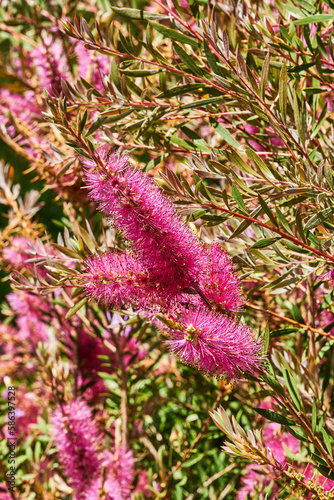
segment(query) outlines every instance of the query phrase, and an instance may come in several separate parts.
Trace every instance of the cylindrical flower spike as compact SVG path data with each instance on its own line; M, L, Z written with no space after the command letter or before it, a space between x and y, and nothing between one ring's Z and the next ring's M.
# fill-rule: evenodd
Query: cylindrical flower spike
M103 467L105 467L105 472L92 482L85 495L85 500L128 500L131 496L131 490L134 477L134 462L132 450L129 450L115 447L114 452L107 452L104 454ZM105 478L102 477L104 474Z
M235 271L231 258L225 250L217 243L213 243L207 250L209 257L209 262L205 270L205 274L200 283L200 287L204 295L211 305L213 309L231 311L239 311L244 302L242 295L239 278ZM200 305L202 299L198 296L194 298L194 304Z
M169 318L165 318L157 315L162 329L169 334L169 339L166 343L171 351L183 362L209 375L224 376L231 378L238 376L242 372L254 373L260 367L262 359L262 342L254 337L252 330L248 326L240 324L228 317L205 309L189 309Z
M140 261L132 254L128 252L121 253L113 252L106 252L108 253L93 256L85 260L86 273L82 275L82 284L85 288L89 296L101 304L112 305L115 309L126 308L132 306L137 309L158 308L161 306L165 309L175 295L175 288L164 286L158 281L154 281L154 277L151 277L148 271Z
M121 231L147 269L153 282L157 283L179 292L188 287L196 287L203 273L208 257L201 243L188 227L180 220L172 203L167 197L163 195L158 186L147 176L130 164L129 159L126 155L122 156L104 147L100 147L98 153L104 165L104 170L97 168L93 161L82 159L86 169L85 177L91 199L98 203L99 208L106 216L110 218L117 229Z
M70 484L73 487L75 500L83 500L85 498L85 491L91 482L100 475L102 462L99 450L99 446L101 435L92 417L90 409L84 401L76 400L57 408L54 413L52 419L54 426L54 437L60 460Z

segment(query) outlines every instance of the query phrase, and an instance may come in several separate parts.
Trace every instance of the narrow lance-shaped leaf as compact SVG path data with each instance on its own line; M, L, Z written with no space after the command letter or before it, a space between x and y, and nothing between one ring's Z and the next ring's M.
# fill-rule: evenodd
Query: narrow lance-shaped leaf
M265 201L264 200L261 196L262 195L258 195L259 201L261 206L263 210L269 218L272 223L273 223L275 227L278 225L276 220L272 212Z
M296 222L297 230L302 239L305 244L307 242L306 237L304 232L303 225L300 213L300 212L299 208L296 213Z
M270 341L270 330L268 322L266 322L266 325L264 333L264 344L263 346L264 350L264 354L268 354L267 353Z
M255 411L261 415L269 420L280 424L289 426L291 425L295 425L294 421L291 419L271 410L264 409L260 408L255 408Z
M182 47L175 43L173 43L173 47L175 51L177 54L181 59L194 74L200 76L202 75L202 71L195 63L192 57L188 55Z
M290 227L288 222L281 211L280 211L278 207L276 207L276 210L277 216L280 222L284 228L289 234L293 235L293 233Z
M217 64L215 56L211 51L205 39L203 43L204 45L204 49L205 55L209 64L210 68L212 69L214 73L219 75L220 73L219 68Z
M261 96L263 100L265 97L265 91L268 83L268 79L270 60L270 52L268 52L264 61L264 62L261 73L261 82L260 86Z
M239 191L235 185L232 185L232 194L238 206L244 213L248 214L248 212L243 200L243 199Z
M301 411L301 402L299 393L294 379L290 373L284 368L282 368L283 376L285 380L288 390L289 393L294 404L298 411Z
M226 57L229 61L229 41L227 33L225 30L223 30L222 35L223 46Z
M210 123L215 129L222 139L229 144L239 150L240 146L240 145L223 125L215 120L211 119Z
M312 409L312 430L313 434L315 434L317 425L317 412L316 399L314 396L313 400Z
M328 434L324 428L322 428L321 433L322 431L322 436L327 449L327 450L331 456L332 457L333 457L332 444L332 443Z
M243 233L252 223L252 221L247 220L243 220L235 230L231 236L229 237L232 239ZM262 210L262 208L261 207L257 207L254 211L250 213L250 217L255 218L257 217Z
M166 37L183 44L187 44L196 47L198 47L199 43L198 41L180 32L155 22L149 20L149 22L154 29L155 27L155 29Z
M308 230L312 229L316 227L326 220L329 217L334 214L334 206L332 206L318 213L309 219L306 225L305 224L305 229Z
M256 248L254 249L260 248L264 248L269 246L274 243L279 239L281 238L277 237L274 237L272 238L264 238L259 240L255 243L253 244L251 248Z
M334 20L334 15L330 14L314 14L316 15L308 16L293 22L294 25L302 25L315 23L322 22L330 21Z
M304 132L303 130L300 113L299 106L300 106L298 100L296 91L294 91L293 94L293 105L294 119L299 138L302 144L306 143L305 142Z
M284 62L281 70L279 84L279 106L283 121L284 124L286 124L287 104L287 94L288 82L287 67L285 62Z
M111 6L111 8L115 13L125 17L129 19L140 20L164 19L168 18L167 17L167 16L160 14L149 12L141 9L127 8L122 8Z
M65 319L68 319L72 317L81 307L87 303L88 299L87 297L84 297L73 306L68 312L65 317Z
M241 74L245 77L247 76L247 68L246 63L240 51L239 47L238 45L236 52L236 57Z

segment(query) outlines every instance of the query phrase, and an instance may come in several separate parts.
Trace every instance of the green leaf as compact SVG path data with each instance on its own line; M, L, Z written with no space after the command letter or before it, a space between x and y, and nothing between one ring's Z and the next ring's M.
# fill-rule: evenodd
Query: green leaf
M153 159L148 163L144 169L146 172L150 170L160 163L166 159L169 155L168 153L164 153L159 156Z
M284 368L282 366L282 371L289 393L294 404L298 411L301 411L301 402L299 393L294 379L290 373Z
M200 210L195 212L191 215L189 220L192 221L192 222L197 220L203 216L203 215L207 214L207 210Z
M312 217L310 218L305 226L305 230L309 230L314 228L321 224L323 222L334 213L334 206L333 206L323 210Z
M328 434L324 428L322 428L321 431L324 442L326 446L327 450L331 456L332 457L333 457L332 444L332 443Z
M268 82L268 78L270 61L270 52L268 51L262 68L261 75L260 90L263 101L265 97L265 93Z
M153 13L139 9L129 8L122 8L111 6L111 8L115 13L130 19L139 20L165 19L169 18L165 15Z
M300 312L300 311L297 306L293 303L292 304L292 313L293 319L299 323L304 324L305 324L305 322Z
M289 433L291 434L297 439L303 442L308 443L309 443L308 439L303 435L298 432L297 432L290 427L289 429Z
M287 102L288 79L287 72L287 67L285 61L284 63L281 70L279 84L279 106L283 121L284 124L286 124Z
M270 337L280 337L280 336L289 334L294 333L298 331L298 328L282 328L271 332Z
M87 121L88 113L87 109L86 109L83 116L78 125L78 134L81 135Z
M231 239L236 237L247 229L252 223L252 222L247 220L243 220L235 230L233 233L230 237ZM250 217L255 218L256 218L259 213L260 213L262 209L261 207L257 207L254 211L250 213Z
M317 135L327 115L327 103L326 103L319 117L316 121L313 128L310 139L313 140Z
M288 425L286 426L296 425L294 421L291 419L271 410L264 409L260 408L254 408L257 413L271 421L274 422L278 423L282 425Z
M205 455L204 453L195 454L197 455L187 460L183 463L182 468L188 468L194 465L200 461L201 460L202 460Z
M232 150L229 151L225 150L224 153L228 160L240 170L243 172L256 177L260 178L262 177L259 173L255 171L249 166L244 161L239 154Z
M87 297L84 297L73 306L68 312L65 317L66 320L70 318L82 307L87 303L88 299Z
M156 70L140 69L126 70L128 69L120 69L121 73L127 75L125 76L140 77L146 77L154 75L164 71L163 69Z
M264 332L264 343L263 348L265 356L267 353L270 341L270 330L268 322L266 322L266 326Z
M293 22L292 24L296 26L297 25L302 25L316 23L321 22L330 21L334 20L334 15L328 14L316 14L311 16L305 17L303 18Z
M248 214L248 211L245 205L242 197L239 191L235 185L232 185L232 194L238 206L244 213Z
M275 378L271 376L263 376L262 379L265 382L276 391L280 393L283 397L284 395L284 389L276 379L277 378Z
M302 218L301 220L300 210L298 209L296 213L296 224L297 230L303 241L305 243L307 242L303 227Z
M271 238L264 238L259 240L255 243L253 244L251 248L262 248L267 247L274 243L281 238L279 237L275 237Z
M217 64L215 55L212 53L205 39L204 41L204 50L206 58L210 67L213 71L214 73L219 75L220 73L219 68Z
M289 68L288 72L291 73L300 73L300 72L305 70L309 68L314 66L315 64L315 62L310 62L312 63L306 63Z
M198 149L203 150L201 151L211 152L211 149L203 138L196 133L196 132L185 126L183 126L182 128L181 126L181 131L193 142L192 146L194 146Z
M190 109L196 107L196 108L210 104L218 102L224 99L223 95L222 97L216 96L218 97L213 97L209 98L196 100L190 103L185 104L180 106L179 110ZM239 144L237 142L238 146L239 148ZM233 140L234 140L232 136L231 136Z
M191 71L193 73L198 76L202 76L202 70L198 67L194 61L194 58L188 55L182 47L175 43L173 43L173 47L176 53Z
M305 142L305 139L303 130L302 125L300 113L300 104L299 104L296 91L293 91L293 105L294 119L299 138L302 144L306 143Z
M291 235L293 235L293 233L290 227L288 222L281 211L280 211L278 207L276 207L276 212L279 220L286 231Z
M57 244L56 243L52 243L52 247L53 246L59 250L61 252L68 256L76 259L80 258L80 254L74 250Z
M235 149L240 149L241 145L239 144L222 124L212 119L209 120L210 123L215 129L222 139L233 147L237 148Z
M243 76L247 77L247 68L245 60L241 52L240 51L239 46L237 46L236 53L236 60L237 60L240 71Z
M324 169L324 174L329 187L332 191L334 187L334 182L332 170L330 165L325 164Z
M285 239L281 240L281 242L288 248L293 251L296 252L304 254L310 254L310 251L301 247L300 247L293 243Z
M246 147L246 153L257 166L262 174L264 176L268 178L273 177L272 173L268 167L264 162L255 152L255 151L248 147Z
M67 161L58 173L56 177L58 179L63 175L66 173L66 172L74 162L76 159L77 158L72 158L68 161Z
M317 398L313 397L312 412L312 431L314 435L316 433L317 421L317 412L316 399Z
M196 40L184 34L169 28L153 21L149 21L150 25L155 29L166 37L183 44L187 44L192 46L194 47L198 47L200 43Z
M258 195L259 201L261 206L263 210L269 218L270 220L274 225L276 227L278 226L277 222L272 212L264 200L261 196L262 195Z
M195 84L189 84L177 86L167 90L164 92L155 97L158 98L168 98L175 97L180 95L184 95L190 93L194 93L200 89L205 90L206 86L203 84L197 83L193 83Z

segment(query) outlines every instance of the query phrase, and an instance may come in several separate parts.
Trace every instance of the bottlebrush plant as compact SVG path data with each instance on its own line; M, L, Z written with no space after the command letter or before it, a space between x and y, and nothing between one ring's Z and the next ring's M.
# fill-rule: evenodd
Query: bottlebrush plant
M333 267L334 202L333 147L334 103L334 3L310 0L254 1L155 0L63 2L46 0L13 0L0 6L0 119L1 165L0 173L2 293L0 335L1 419L0 499L136 500L143 499L334 499L333 348L334 344ZM15 415L15 488L9 489L12 426ZM8 398L15 387L15 404Z

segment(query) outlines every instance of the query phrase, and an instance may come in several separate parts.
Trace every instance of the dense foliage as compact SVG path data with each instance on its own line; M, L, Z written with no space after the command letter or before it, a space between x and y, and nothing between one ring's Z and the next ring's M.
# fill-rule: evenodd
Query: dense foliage
M333 365L334 325L333 289L334 175L334 54L333 43L334 3L330 0L235 1L185 0L134 0L123 2L99 0L8 0L0 6L0 132L2 164L0 174L2 295L0 333L1 420L0 499L201 499L275 499L334 498L334 464ZM12 414L15 418L15 488L10 490L8 480ZM15 387L15 409L9 397Z

